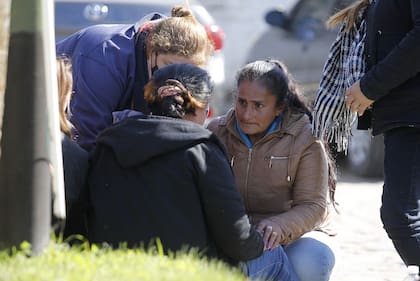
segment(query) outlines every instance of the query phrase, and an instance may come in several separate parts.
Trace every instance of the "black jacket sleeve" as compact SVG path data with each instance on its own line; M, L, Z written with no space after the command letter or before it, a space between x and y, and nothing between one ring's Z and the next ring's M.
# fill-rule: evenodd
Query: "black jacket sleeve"
M392 30L392 31L373 28L372 34L368 32L368 36L372 36L376 42L375 48L375 52L379 55L377 64L373 66L360 81L361 90L367 97L373 100L377 100L386 95L393 89L399 86L420 72L420 54L419 50L420 42L420 1L416 0L410 0L412 1L402 2L397 5L411 6L411 15L406 15L398 14L398 9L396 9L390 4L395 2L389 1L378 4L377 10L374 16L378 22L389 21L389 18L398 17L411 17L411 21L413 25L412 29L407 32ZM384 57L382 53L386 54Z
M208 226L213 239L219 252L228 257L237 261L244 261L256 258L262 254L264 245L261 235L252 227L246 214L243 202L240 193L236 188L234 176L225 154L219 146L212 143L208 143L205 145L201 145L196 148L200 150L196 152L203 157L195 157L199 176L198 180L200 188L200 194Z

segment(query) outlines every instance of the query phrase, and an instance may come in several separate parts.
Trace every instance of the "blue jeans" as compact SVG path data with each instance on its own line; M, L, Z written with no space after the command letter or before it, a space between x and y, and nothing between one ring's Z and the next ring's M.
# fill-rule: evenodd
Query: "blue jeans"
M241 262L240 265L245 275L251 280L256 280L287 281L299 281L283 249L284 248L280 246L271 250L267 250L259 257L255 259L245 262Z
M325 233L318 231L311 231L285 247L285 251L297 275L301 281L325 281L329 280L331 274L335 263L335 255L333 249L333 238Z
M381 218L385 229L389 237L392 241L397 251L406 265L420 265L420 128L397 128L384 133L385 154L384 167L384 184L382 197Z

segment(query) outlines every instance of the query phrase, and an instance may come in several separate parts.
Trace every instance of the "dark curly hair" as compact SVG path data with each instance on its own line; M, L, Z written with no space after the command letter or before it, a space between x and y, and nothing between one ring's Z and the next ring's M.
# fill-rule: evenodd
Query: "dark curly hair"
M154 74L152 78L145 87L145 98L151 111L151 115L156 115L177 118L183 118L187 114L194 114L196 108L206 108L208 104L215 84L205 69L189 64L172 64L158 69ZM175 95L161 97L158 93L160 88L166 86L171 86L178 87L179 92Z

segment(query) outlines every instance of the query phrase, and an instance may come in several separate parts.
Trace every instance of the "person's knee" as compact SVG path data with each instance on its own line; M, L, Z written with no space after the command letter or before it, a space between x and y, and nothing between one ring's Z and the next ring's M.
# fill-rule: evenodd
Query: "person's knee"
M323 242L313 238L308 237L304 237L286 247L286 253L297 274L302 281L309 280L313 281L318 280L328 280L335 265L335 255L330 246Z
M391 214L393 213L385 206L383 204L380 210L380 216L383 226L383 227L390 237L390 239L393 235L392 234L396 219L395 214Z
M383 227L388 235L390 239L402 239L411 235L410 230L408 225L408 221L404 214L399 210L392 207L388 205L382 205L380 211L380 217L383 224Z
M277 247L269 251L266 251L259 257L253 260L241 264L241 269L250 280L297 280L296 275L282 247Z

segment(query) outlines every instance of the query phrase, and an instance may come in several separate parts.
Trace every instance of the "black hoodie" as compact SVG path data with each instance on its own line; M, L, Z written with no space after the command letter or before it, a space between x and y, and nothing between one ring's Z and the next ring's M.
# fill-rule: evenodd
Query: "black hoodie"
M199 248L206 256L226 258L230 261L250 260L262 254L263 244L261 236L250 226L241 197L236 188L234 177L222 145L214 134L201 126L192 122L173 118L136 116L126 119L103 131L97 138L97 146L93 154L89 176L89 189L91 204L89 215L89 238L93 243L107 242L114 246L126 241L129 247L141 245L147 246L158 237L166 251L177 251L185 246Z

